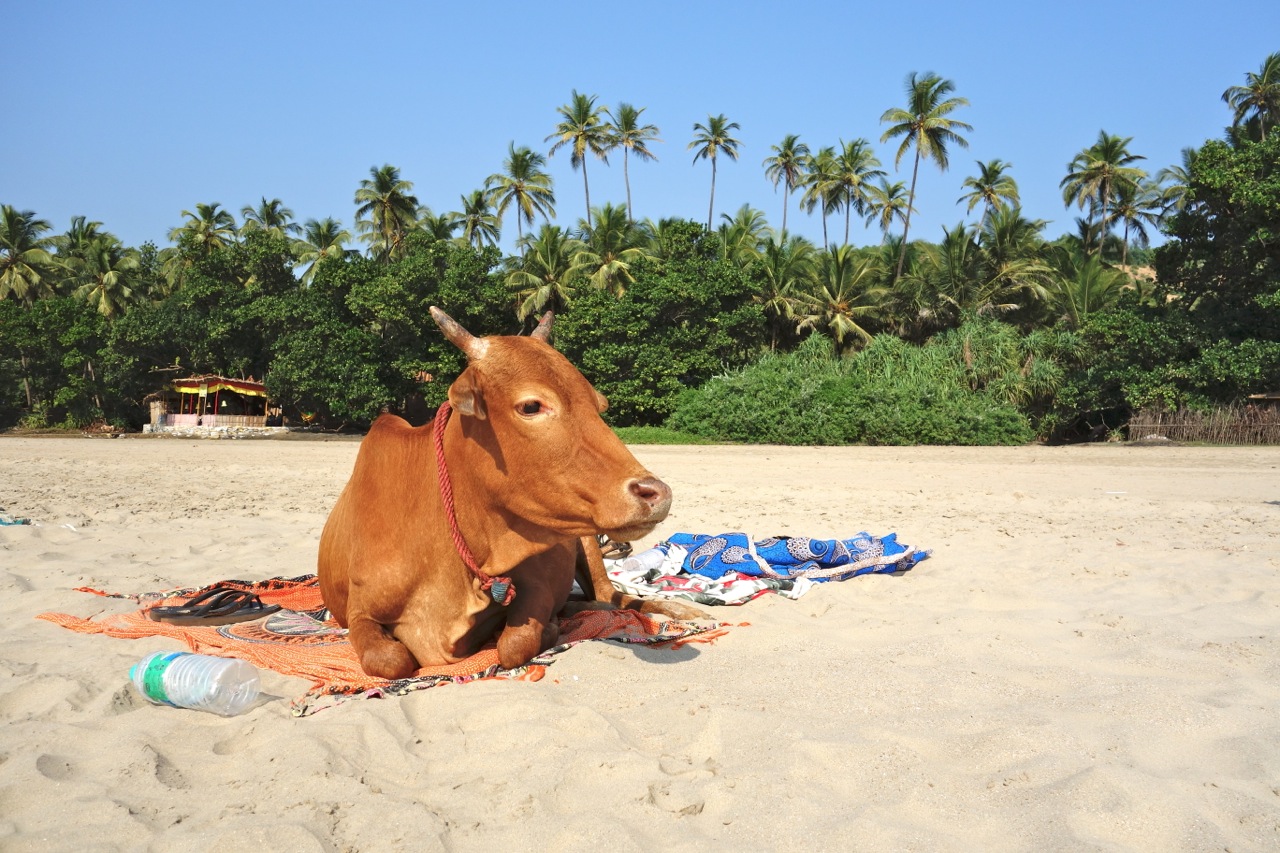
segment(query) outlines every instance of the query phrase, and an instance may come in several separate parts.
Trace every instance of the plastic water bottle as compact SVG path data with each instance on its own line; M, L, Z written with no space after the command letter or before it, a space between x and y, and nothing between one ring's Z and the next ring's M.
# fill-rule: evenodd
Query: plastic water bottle
M666 547L659 545L632 555L622 560L617 564L620 569L633 572L644 572L661 567L667 555Z
M253 665L240 659L215 657L184 652L157 652L149 655L130 668L130 678L140 693L151 703L208 711L225 716L237 715L248 709L258 698L260 689L259 674Z

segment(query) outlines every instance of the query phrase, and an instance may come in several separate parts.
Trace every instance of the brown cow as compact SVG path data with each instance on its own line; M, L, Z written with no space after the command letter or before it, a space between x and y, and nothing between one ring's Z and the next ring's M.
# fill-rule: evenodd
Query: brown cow
M339 624L344 625L365 672L388 679L408 676L420 667L451 663L468 657L498 633L498 653L503 667L519 666L557 641L557 616L564 609L576 574L590 601L569 608L626 606L686 618L705 617L701 611L680 604L644 602L616 592L606 576L595 535L628 542L648 534L669 512L671 489L643 468L599 416L608 403L549 342L550 313L530 337L474 337L434 306L430 313L447 337L467 355L469 365L449 389L449 402L434 424L415 429L398 416L382 415L361 444L352 474L321 534L318 572L324 600ZM437 424L456 520L451 526L437 460ZM508 580L516 593L506 606L495 600ZM473 553L475 570L469 569L462 553Z

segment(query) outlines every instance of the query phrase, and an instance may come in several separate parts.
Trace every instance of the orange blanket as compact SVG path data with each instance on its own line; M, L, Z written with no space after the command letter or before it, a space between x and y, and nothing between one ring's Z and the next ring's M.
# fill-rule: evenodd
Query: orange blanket
M587 611L561 620L561 644L547 650L522 667L506 671L499 666L496 647L490 645L465 660L452 665L423 668L409 678L391 681L365 675L343 629L328 618L314 574L291 579L277 578L259 582L225 581L211 586L245 589L258 595L265 605L278 604L283 609L261 620L220 626L181 626L150 620L145 613L154 606L179 604L211 587L122 596L85 587L77 591L138 601L143 609L88 619L57 613L43 613L36 617L82 633L99 633L122 638L165 636L180 641L196 653L245 659L257 666L310 680L313 688L290 704L295 715L304 716L350 698L398 695L443 684L490 678L540 680L554 655L584 640L604 639L674 648L689 642L708 642L725 633L725 623L707 625L673 620L657 620L633 611Z

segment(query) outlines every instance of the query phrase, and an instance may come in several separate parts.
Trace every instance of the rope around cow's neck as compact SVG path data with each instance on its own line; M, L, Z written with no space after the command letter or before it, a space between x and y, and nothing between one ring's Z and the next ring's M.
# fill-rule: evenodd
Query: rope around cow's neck
M488 591L493 600L503 606L509 605L515 596L514 586L508 577L488 575L480 569L474 556L467 544L457 523L451 480L445 459L443 437L451 411L451 404L446 400L439 408L433 424L433 437L437 460L439 488L455 549L469 570L481 584L483 590Z

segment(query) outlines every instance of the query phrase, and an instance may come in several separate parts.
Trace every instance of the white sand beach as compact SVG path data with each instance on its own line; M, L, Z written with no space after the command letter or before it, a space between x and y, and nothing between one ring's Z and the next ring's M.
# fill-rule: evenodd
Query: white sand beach
M934 554L904 576L866 576L818 587L797 602L770 595L715 615L741 625L715 642L666 651L589 641L560 655L541 682L490 681L346 703L306 718L292 717L288 702L308 687L302 680L264 672L269 700L234 718L145 704L127 681L131 663L174 642L81 635L33 618L46 610L87 616L132 605L72 591L84 585L127 593L314 572L319 531L354 462L357 441L123 439L0 438L0 507L37 524L0 528L0 850L17 851L773 850L1250 851L1280 848L1280 448L1135 447L914 448L636 447L635 454L675 490L674 513L649 541L677 531L832 536L891 533Z

